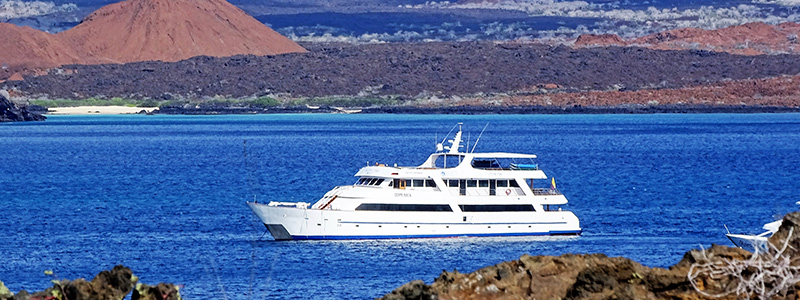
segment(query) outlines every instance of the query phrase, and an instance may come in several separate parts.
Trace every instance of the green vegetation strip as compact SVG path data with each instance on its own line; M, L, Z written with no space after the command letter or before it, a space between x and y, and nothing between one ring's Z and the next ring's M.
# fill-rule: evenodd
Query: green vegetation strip
M30 100L31 104L38 105L49 108L64 107L91 106L113 106L146 107L182 106L187 104L201 106L250 107L302 106L306 105L315 106L367 107L372 106L399 105L404 101L394 97L325 97L303 98L287 99L281 100L270 97L246 98L220 98L200 100L140 100L115 97L108 99L97 98L77 99L48 99Z

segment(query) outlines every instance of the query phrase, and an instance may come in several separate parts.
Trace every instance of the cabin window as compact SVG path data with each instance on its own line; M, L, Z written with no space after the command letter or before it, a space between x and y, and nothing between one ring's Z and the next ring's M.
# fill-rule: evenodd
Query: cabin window
M519 187L518 182L517 184L516 180L509 180L509 186L512 187Z
M448 182L448 186L451 187L457 187L459 186L458 181L459 180L449 180Z
M443 204L393 204L371 203L363 203L356 208L356 210L369 211L425 211L448 212L453 212L449 205Z
M500 168L500 166L499 162L495 159L475 159L472 161L472 165L474 168L483 169L496 169Z
M419 180L415 179L414 181L413 179L413 186L416 187L423 187L424 185L424 180Z
M375 183L374 185L381 185L382 183L383 181L384 183L384 179L378 179Z
M489 185L489 184L488 180L479 180L479 187L488 187Z
M462 157L461 155L450 155L444 154L446 155L441 155L437 156L434 163L436 168L453 168L457 166L461 163Z
M508 187L508 180L497 180L496 185L497 183L497 187Z
M434 180L429 179L425 181L425 186L428 187L436 187L436 185L434 181Z
M406 179L405 181L404 179L405 184L404 187L411 187L412 185L411 181L410 179Z
M406 180L400 179L393 179L393 188L398 189L405 189L407 185L406 182Z
M507 204L505 205L459 205L462 211L467 212L501 212L524 211L534 211L533 205L527 205Z
M467 187L476 187L477 185L477 180L467 180Z
M369 185L375 185L375 183L376 183L378 179L374 178L370 180Z

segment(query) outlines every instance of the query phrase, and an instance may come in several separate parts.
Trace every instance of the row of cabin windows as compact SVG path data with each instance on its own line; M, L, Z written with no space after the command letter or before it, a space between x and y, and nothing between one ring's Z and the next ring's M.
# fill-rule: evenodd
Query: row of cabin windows
M388 185L397 189L404 189L407 187L436 187L434 180L430 179L425 180L421 179L395 179Z
M425 211L448 212L453 212L449 205L443 204L393 204L371 203L363 203L355 209L359 211ZM459 205L459 208L464 212L504 212L527 211L535 211L532 205L516 204L502 204L498 205Z
M464 212L500 212L523 211L534 211L533 205L517 205L513 204L511 205L459 205L460 209Z
M431 211L452 212L451 206L444 204L392 204L370 203L365 203L358 206L355 210L378 211Z
M501 180L465 180L444 180L448 187L490 187L494 188L519 187L518 183L514 179L508 180L503 179ZM393 179L393 181L389 183L389 186L398 189L403 189L407 187L436 187L435 181L431 179ZM360 178L356 184L357 185L379 185L384 182L384 179L374 178Z
M492 181L494 181L494 186L499 187L497 188L504 187L519 187L518 183L512 179L512 180L445 180L449 187L458 187L462 186L469 187L490 187ZM463 181L463 183L459 183Z
M357 185L375 185L375 186L379 185L384 182L384 179L374 178L360 178L356 184Z

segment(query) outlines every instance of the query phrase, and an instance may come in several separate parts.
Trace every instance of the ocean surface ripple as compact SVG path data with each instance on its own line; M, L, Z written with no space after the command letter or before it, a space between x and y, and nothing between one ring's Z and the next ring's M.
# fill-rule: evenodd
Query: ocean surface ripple
M667 267L679 261L685 251L714 243L728 245L723 224L738 233L759 233L762 225L796 209L800 191L800 114L531 115L471 116L415 115L309 115L199 116L51 116L46 122L0 124L0 144L3 166L0 170L0 198L4 202L0 224L0 278L12 291L44 289L52 278L42 271L53 270L56 278L90 277L119 263L131 267L144 283L171 282L185 285L181 292L186 299L368 299L382 295L414 278L431 282L444 269L468 272L527 254L599 253L628 257L649 266ZM466 135L473 141L486 123L490 123L475 151L520 152L538 154L540 167L557 182L586 231L579 237L421 239L417 240L273 242L245 204L249 199L313 202L334 186L354 183L356 170L370 162L410 165L420 164L454 123L464 121ZM247 141L247 159L243 154L243 140Z

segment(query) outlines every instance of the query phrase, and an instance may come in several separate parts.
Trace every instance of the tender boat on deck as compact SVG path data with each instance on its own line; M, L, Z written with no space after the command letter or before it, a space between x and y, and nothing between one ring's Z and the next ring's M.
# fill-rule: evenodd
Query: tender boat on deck
M567 199L556 189L554 179L550 180L534 161L537 155L508 153L473 153L461 152L461 122L448 148L438 143L437 150L422 164L415 167L400 167L381 164L362 168L355 176L360 178L354 185L334 187L315 203L272 202L266 203L248 202L249 206L276 240L311 239L375 239L398 238L428 238L474 236L579 235L581 231L579 220L572 212L562 210L560 206L567 203ZM538 182L542 182L542 187L536 187Z

